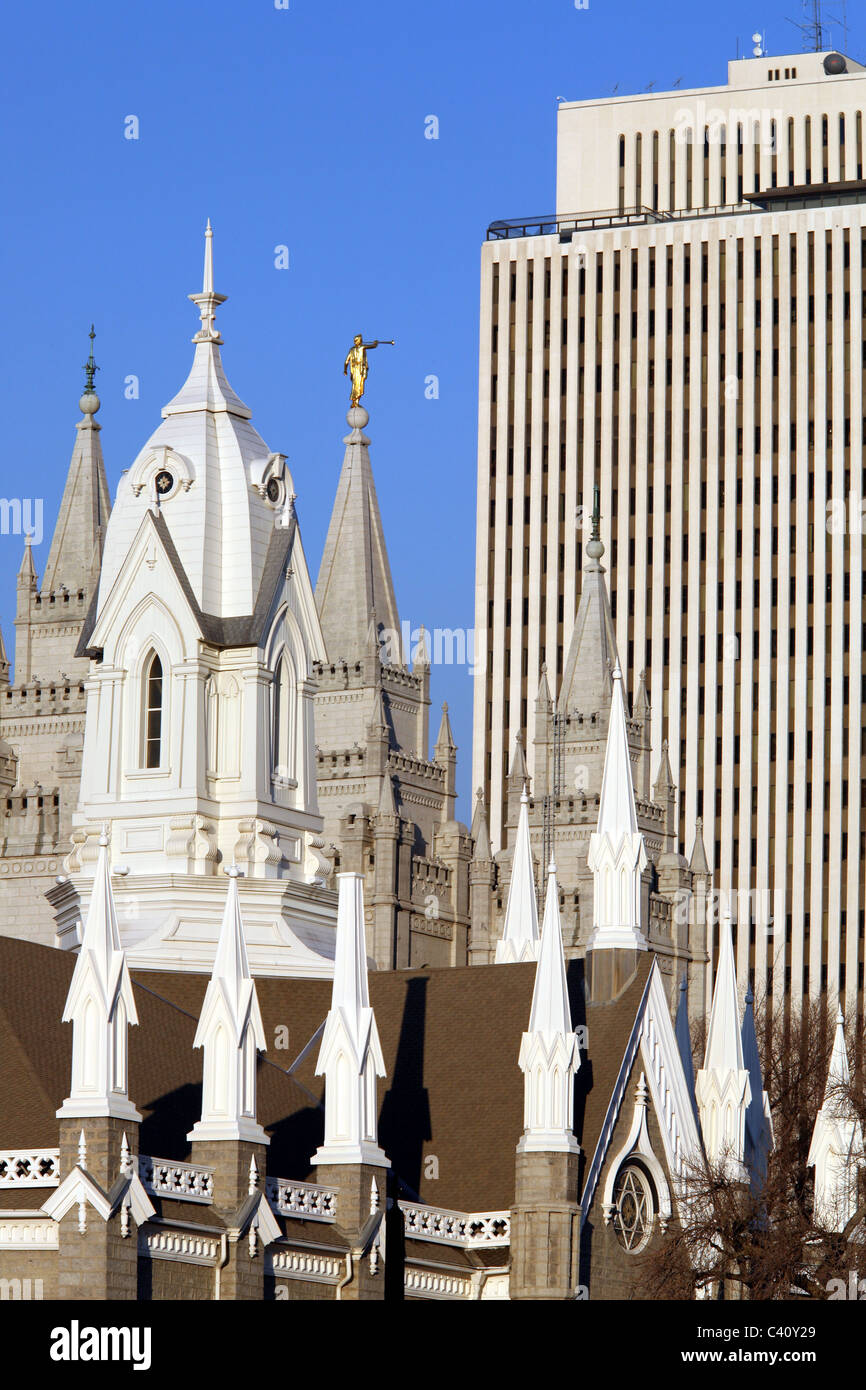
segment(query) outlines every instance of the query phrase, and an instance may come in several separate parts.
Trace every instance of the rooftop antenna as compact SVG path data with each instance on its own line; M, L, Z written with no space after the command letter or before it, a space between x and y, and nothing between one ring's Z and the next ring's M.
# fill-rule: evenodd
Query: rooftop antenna
M791 19L787 20L801 31L803 38L803 52L821 52L824 48L824 25L822 13L822 0L803 0L803 13L807 16L806 23L800 23Z
M848 54L848 43L849 33L847 17L847 0L840 0L841 16L828 14L827 18L836 24L839 25L842 31L842 53Z
M649 83L645 89L646 92L651 92L656 84L655 79Z
M765 36L759 32L752 34L753 52L753 57L758 58L766 57Z
M672 90L679 87L682 80L682 75L676 79L672 85Z
M618 91L619 85L619 83L616 83L613 88L612 93L611 95L615 95Z

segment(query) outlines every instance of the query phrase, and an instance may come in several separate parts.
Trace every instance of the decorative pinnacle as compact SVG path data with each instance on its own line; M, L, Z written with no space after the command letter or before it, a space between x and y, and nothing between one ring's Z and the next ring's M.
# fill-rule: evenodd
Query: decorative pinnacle
M79 406L85 416L92 416L99 410L100 402L94 386L94 378L96 371L100 370L95 361L93 351L93 341L95 337L94 325L92 323L89 335L90 341L90 351L88 359L84 367L85 373L85 387L79 402Z
M99 839L99 847L108 847L109 843L108 830L108 826L106 822L102 822L101 831Z
M201 323L199 331L193 338L194 343L204 342L221 343L222 339L214 324L215 309L226 300L226 296L215 293L213 287L213 249L212 244L213 234L209 218L205 233L205 244L202 292L187 296L199 308Z
M93 394L94 390L94 380L95 372L101 369L95 363L93 351L93 342L95 338L95 329L92 323L89 335L91 347L88 359L84 369L86 374L85 389L85 394Z
M593 494L593 510L591 520L591 530L590 537L586 547L586 552L591 561L598 561L604 553L604 546L600 537L600 490L598 485L594 485Z
M591 535L591 539L596 541L600 540L600 488L596 483L593 490L593 506Z

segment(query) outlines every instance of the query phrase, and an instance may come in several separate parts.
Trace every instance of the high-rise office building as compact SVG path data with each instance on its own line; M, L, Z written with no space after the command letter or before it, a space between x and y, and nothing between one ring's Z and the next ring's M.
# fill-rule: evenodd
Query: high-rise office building
M524 734L529 776L535 780L535 702L542 665L556 704L580 593L594 486L598 486L617 649L632 701L645 670L654 761L666 739L678 792L678 848L687 852L695 819L701 816L714 887L735 894L737 972L777 997L838 990L847 1009L863 1002L866 771L859 714L866 677L863 654L864 341L866 186L863 175L866 69L837 53L814 52L730 62L727 86L560 104L558 122L557 209L549 218L492 223L482 252L476 625L486 631L487 661L475 685L475 784L486 792L494 850L510 842L508 774L516 734Z

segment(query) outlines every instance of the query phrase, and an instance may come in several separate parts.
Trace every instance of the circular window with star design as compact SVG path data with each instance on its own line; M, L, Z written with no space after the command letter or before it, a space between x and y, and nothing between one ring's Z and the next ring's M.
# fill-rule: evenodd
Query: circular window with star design
M284 487L282 482L276 477L272 477L267 483L265 491L267 499L273 506L277 506L283 501L284 495Z
M157 494L162 501L172 494L176 487L176 480L173 474L167 469L160 469L155 476L154 483Z
M614 1189L613 1199L614 1203L613 1226L620 1245L630 1253L637 1253L646 1246L651 1236L655 1211L655 1194L649 1177L641 1167L633 1163L627 1163L619 1172Z

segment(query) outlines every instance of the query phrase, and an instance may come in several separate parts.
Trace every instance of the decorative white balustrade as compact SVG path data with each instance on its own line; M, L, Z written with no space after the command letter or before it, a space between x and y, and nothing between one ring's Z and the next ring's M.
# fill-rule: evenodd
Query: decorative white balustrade
M283 1216L330 1222L336 1218L338 1188L327 1188L308 1183L290 1181L277 1178L267 1178L266 1183L266 1194L272 1206Z
M404 1214L406 1237L468 1248L506 1246L510 1244L510 1215L508 1211L465 1213L400 1201L399 1205Z
M139 1155L139 1171L142 1182L148 1192L159 1197L201 1203L211 1203L213 1199L214 1180L213 1171L202 1166L165 1160L144 1155Z
M25 1187L56 1187L59 1183L59 1149L47 1149L46 1150L0 1151L0 1188Z

